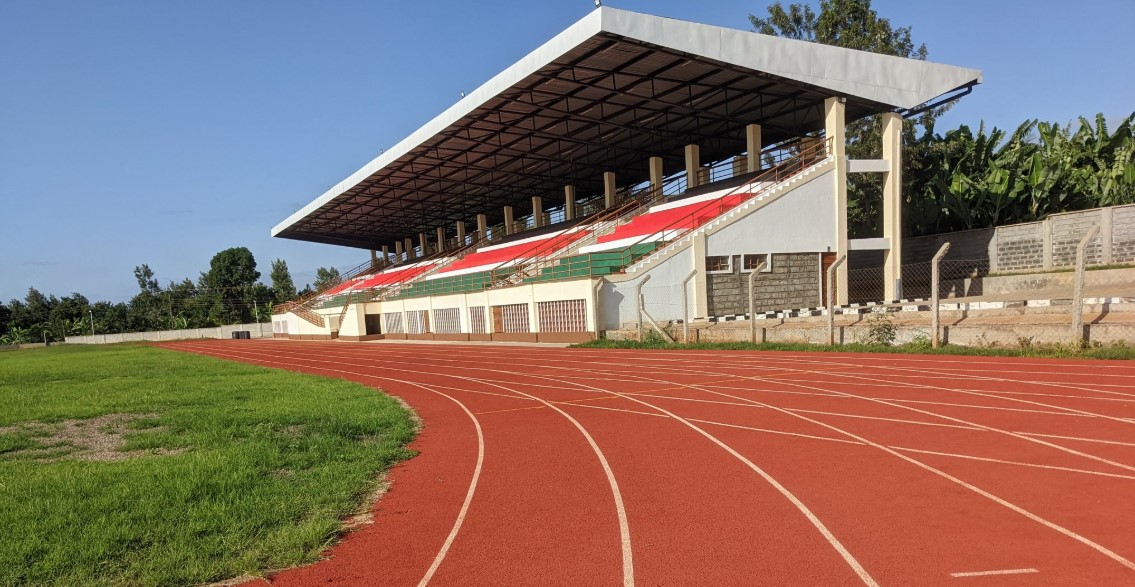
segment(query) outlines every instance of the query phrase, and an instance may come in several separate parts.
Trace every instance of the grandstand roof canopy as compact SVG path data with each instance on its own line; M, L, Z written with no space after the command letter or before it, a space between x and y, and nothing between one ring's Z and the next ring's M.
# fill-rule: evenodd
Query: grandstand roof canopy
M761 124L765 145L823 129L823 101L833 95L846 98L848 120L886 111L910 109L958 89L981 82L981 71L793 40L602 7L594 11L465 97L403 140L272 229L273 236L371 249L442 226L452 231L454 222L487 213L491 225L500 221L503 206L515 205L519 216L529 209L532 195L560 203L565 184L573 184L581 197L602 192L602 171L614 171L621 186L648 180L648 157L661 156L668 174L684 166L682 147L693 142L700 146L702 161L708 162L745 152L745 125Z

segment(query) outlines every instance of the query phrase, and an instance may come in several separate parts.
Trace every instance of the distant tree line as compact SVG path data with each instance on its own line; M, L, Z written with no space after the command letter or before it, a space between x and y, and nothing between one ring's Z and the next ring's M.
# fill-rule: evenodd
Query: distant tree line
M134 268L134 276L140 290L127 302L112 303L107 301L90 302L86 296L76 292L62 298L42 293L32 286L23 300L13 299L6 304L0 302L0 345L63 340L66 336L108 333L136 332L208 327L230 324L270 321L274 304L293 299L315 289L320 289L338 280L338 270L319 268L316 283L297 291L286 263L282 258L271 262L270 285L262 284L254 255L245 246L220 251L211 259L209 268L194 281L188 278L161 287L147 263Z

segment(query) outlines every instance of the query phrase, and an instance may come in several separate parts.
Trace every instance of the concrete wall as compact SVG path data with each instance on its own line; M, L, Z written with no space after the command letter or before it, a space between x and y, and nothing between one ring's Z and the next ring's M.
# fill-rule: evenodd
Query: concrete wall
M991 228L903 239L903 264L927 263L943 242L951 242L951 249L946 258L958 260L988 260L990 272L1033 271L1037 270L1067 268L1074 266L1077 244L1090 228L1097 225L1101 226L1101 234L1089 246L1087 252L1089 264L1135 263L1135 204L1055 214L1044 221L1003 226ZM852 267L871 267L874 260L866 257L857 258L849 257Z
M645 274L652 276L642 289L645 310L656 320L667 321L683 319L686 313L682 307L682 282L694 267L694 247L690 246L674 254L657 265L650 268ZM637 323L636 287L643 277L643 273L638 273L625 280L621 276L605 281L599 295L603 331ZM695 317L696 312L694 280L690 281L688 295L690 316Z
M820 290L822 280L820 272L820 255L816 253L781 253L772 255L772 271L760 273L755 279L756 298L755 310L759 312L792 308L820 307L822 298ZM740 315L748 312L749 289L748 282L750 273L742 271L741 256L737 255L733 257L731 273L711 273L707 275L708 297L709 316Z
M230 339L233 331L249 331L251 338L271 338L273 334L273 325L269 323L254 323L250 324L240 324L209 328L143 332L137 333L101 334L82 336L69 336L64 339L67 344L109 344L139 341L164 341L188 339Z
M706 256L716 256L758 253L811 252L835 250L835 209L833 203L831 171L819 175L764 206L756 211L707 234L706 245Z

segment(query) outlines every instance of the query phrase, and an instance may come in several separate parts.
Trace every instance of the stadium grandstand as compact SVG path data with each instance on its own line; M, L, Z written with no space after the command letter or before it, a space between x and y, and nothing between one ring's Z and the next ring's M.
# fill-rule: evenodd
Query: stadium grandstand
M885 260L884 293L888 300L901 296L901 131L903 118L968 93L982 78L977 70L864 52L600 7L489 81L274 228L274 236L369 250L369 258L331 287L277 307L273 325L275 336L306 339L424 338L454 340L580 341L640 320L644 309L657 321L694 319L747 300L749 276L780 285L758 303L763 308L811 307L825 303L825 269L850 250L882 250ZM882 238L849 239L847 232L847 174L881 173L884 189ZM844 147L847 123L875 114L883 114L882 159L848 160ZM833 302L847 303L846 262L836 271Z

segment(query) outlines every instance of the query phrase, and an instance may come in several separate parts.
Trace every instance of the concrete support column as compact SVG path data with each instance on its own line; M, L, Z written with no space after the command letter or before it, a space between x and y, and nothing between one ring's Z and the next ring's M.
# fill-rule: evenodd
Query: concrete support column
M696 144L687 144L684 149L687 189L695 188L701 185L700 147Z
M825 118L825 138L831 141L832 154L835 162L835 170L833 174L833 182L834 196L833 201L836 225L836 232L834 236L837 257L848 254L847 199L846 113L846 104L843 98L833 97L825 100L824 104ZM848 303L848 262L839 264L836 275L836 305L844 305Z
M762 133L761 126L756 124L751 124L746 126L745 132L746 136L747 164L747 172L754 172L760 170L761 166L760 156L762 148Z
M371 266L375 268L378 264L378 254L377 250L372 249L370 250L371 262Z
M390 262L389 247L385 245L381 247L382 259L386 262Z
M458 247L465 247L466 236L465 221L456 221L456 228L458 243Z
M692 262L692 268L696 273L694 280L694 302L695 318L704 318L708 316L708 287L705 263L706 259L706 236L703 231L693 236L691 249L693 257Z
M437 227L436 231L437 235L437 251L441 252L446 250L446 244L445 229L442 227Z
M428 243L426 233L420 231L419 238L420 256L424 257L428 256Z
M397 261L402 261L403 251L403 243L400 241L395 241L395 255Z
M483 241L488 238L487 227L487 218L485 214L478 214L476 217L477 225L478 239Z
M411 239L407 237L403 239L404 246L406 258L408 260L414 258L414 250L413 243Z
M576 206L575 201L576 196L575 193L575 187L572 185L567 185L564 187L565 199L565 220L571 220L575 219L575 210Z
M662 193L662 186L664 177L663 168L663 162L662 157L650 157L648 162L651 191L652 197L660 197Z
M542 203L542 197L538 196L531 197L532 205L533 224L534 228L539 228L544 226L544 213Z
M514 232L514 227L513 208L510 206L505 206L503 209L504 216L505 234L510 235Z
M615 207L616 183L616 177L614 172L603 172L604 198L604 205L605 209L609 209Z
M885 300L895 300L903 298L902 275L902 175L902 117L897 113L883 113L882 156L886 162L888 170L883 175L883 237L890 240L890 248L884 252L884 272L885 276L884 293Z
M732 172L733 178L747 173L747 158L742 156L734 156L732 163Z

